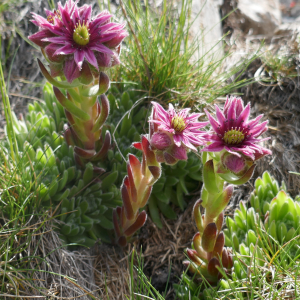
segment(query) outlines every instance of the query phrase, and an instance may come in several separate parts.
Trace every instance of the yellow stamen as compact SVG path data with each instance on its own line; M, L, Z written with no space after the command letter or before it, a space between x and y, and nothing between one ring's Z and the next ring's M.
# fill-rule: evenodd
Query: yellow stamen
M241 129L235 130L237 129L232 129L226 132L225 133L223 138L226 143L230 145L235 145L239 144L243 141L245 137L244 133L239 130Z
M171 124L175 131L179 133L181 132L186 128L186 124L184 118L180 116L174 116L172 119Z
M76 26L74 30L73 37L73 39L78 45L83 46L87 45L89 43L90 37L89 29L85 23L84 21L81 25L80 21L79 21Z
M47 15L47 20L48 22L53 24L54 26L54 19L55 17L61 20L61 14L59 10L54 10L54 16L49 15L48 17Z
M50 15L48 16L47 17L47 21L50 23L54 24L54 17Z

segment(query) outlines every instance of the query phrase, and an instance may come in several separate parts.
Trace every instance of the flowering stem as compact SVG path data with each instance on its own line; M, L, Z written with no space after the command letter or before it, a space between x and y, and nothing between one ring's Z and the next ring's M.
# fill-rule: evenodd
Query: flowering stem
M142 163L134 155L130 154L127 164L127 171L128 175L124 178L121 188L121 192L123 201L123 207L117 207L113 212L113 220L116 237L119 245L124 247L136 231L143 226L146 221L147 216L145 211L139 212L140 209L146 205L152 190L152 186L159 178L161 174L161 165L156 160L154 151L151 150L150 144L147 138L143 135L141 143L134 143L133 146L143 152Z
M76 163L81 167L84 167L87 162L101 160L105 155L110 147L111 139L110 134L107 130L104 141L102 141L102 127L108 116L109 110L109 102L104 93L109 88L109 79L107 75L101 72L99 78L98 84L89 86L89 87L83 85L67 89L67 95L65 96L58 87L53 87L55 95L58 100L65 109L65 114L68 121L68 125L65 129L65 138L68 144L74 147L74 155ZM100 102L96 99L100 93Z
M233 190L233 186L231 185L225 187L225 181L217 175L216 169L217 161L211 157L214 157L205 151L202 156L203 166L203 186L201 194L201 199L196 202L193 209L194 218L199 232L196 233L193 239L193 245L194 249L187 249L187 254L190 260L184 262L188 267L191 272L203 276L212 284L216 283L220 278L222 276L218 269L222 266L224 269L225 273L229 273L233 264L230 252L224 247L225 241L225 234L221 231L224 218L224 210L230 200ZM202 205L205 209L205 213L201 215L200 207Z

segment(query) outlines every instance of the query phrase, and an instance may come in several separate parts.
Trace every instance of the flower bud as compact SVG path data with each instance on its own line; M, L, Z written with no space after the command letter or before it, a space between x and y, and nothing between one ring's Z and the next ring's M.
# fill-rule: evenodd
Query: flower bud
M239 156L226 152L221 156L221 160L224 168L231 172L235 175L239 177L244 175L249 168L249 167L246 160L243 156Z
M165 150L171 146L173 142L170 136L166 133L157 132L153 134L150 141L151 146L153 149L162 150L162 151Z

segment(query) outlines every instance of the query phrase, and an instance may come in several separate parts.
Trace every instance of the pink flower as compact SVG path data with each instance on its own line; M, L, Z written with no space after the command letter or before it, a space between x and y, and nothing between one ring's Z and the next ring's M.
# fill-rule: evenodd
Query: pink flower
M53 12L46 10L47 19L33 13L33 23L41 28L39 31L28 38L42 48L43 52L50 61L51 72L58 76L58 63L69 83L79 77L83 64L87 62L92 72L98 74L99 68L106 68L120 63L119 58L121 41L129 34L122 28L126 25L110 22L111 15L108 11L104 11L92 18L92 9L90 5L84 5L81 7L77 7L77 1L68 0L64 7L58 2L58 10Z
M249 120L250 110L250 106L249 102L245 108L241 98L229 97L228 96L222 113L219 107L215 104L217 120L212 117L209 112L205 111L209 119L213 131L212 131L207 138L213 142L201 151L218 152L225 150L239 157L244 156L250 160L254 161L266 155L272 154L271 151L259 145L259 143L270 138L258 139L259 136L268 129L267 125L269 121L265 121L259 124L259 120L264 116L260 115L253 120Z
M152 115L149 120L150 126L150 142L151 146L156 152L156 156L159 162L165 162L169 164L173 164L177 162L177 160L187 160L187 150L190 149L197 152L197 147L206 144L207 140L203 137L206 133L199 130L210 122L197 122L198 118L204 114L196 113L189 114L190 109L184 109L178 112L176 112L172 104L169 104L169 110L167 111L160 105L156 102L152 102L153 106Z

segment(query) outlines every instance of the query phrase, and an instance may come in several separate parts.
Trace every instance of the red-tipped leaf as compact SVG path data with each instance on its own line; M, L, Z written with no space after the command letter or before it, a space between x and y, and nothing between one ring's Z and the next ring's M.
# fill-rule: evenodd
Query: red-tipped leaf
M79 156L84 159L89 159L94 156L95 152L95 150L86 150L76 146L74 146L74 152Z
M208 271L212 276L217 277L219 274L219 269L218 271L217 266L220 267L220 263L218 259L214 257L215 258L212 258L209 262L207 267Z
M160 177L161 175L161 167L159 166L148 166L148 168L152 175L154 179L153 185Z
M212 252L214 248L216 240L217 230L216 224L214 223L209 223L205 228L203 234L201 243L204 250L204 251L208 252Z
M140 142L134 142L136 143L132 143L132 146L137 149L142 151L143 149L142 147L142 143Z
M105 136L104 141L100 150L91 160L94 161L96 161L104 158L106 155L111 145L111 135L109 131L107 130L105 134Z
M187 254L191 261L192 261L198 265L202 263L201 259L198 256L196 251L192 249L187 249Z
M132 235L144 225L147 219L147 215L145 211L142 211L138 216L136 220L128 229L124 231L124 235L128 237Z
M220 232L218 236L217 237L214 248L213 252L213 256L217 257L217 258L221 257L225 241L225 236L223 232Z
M219 233L221 231L224 219L224 212L221 212L216 221L217 229Z
M110 81L108 75L103 72L100 72L99 79L99 92L97 93L102 94L103 94L108 90L110 85Z
M146 136L142 136L142 142L143 152L145 153L147 165L149 166L152 165L157 166L157 162L155 157L155 153L151 150L151 147L149 142Z
M222 255L222 263L223 267L228 269L229 264L229 260L227 250L226 248L223 248Z
M122 199L123 201L123 205L125 209L125 213L126 217L128 220L132 220L133 219L135 214L134 213L131 203L130 194L129 196L128 190L126 186L127 185L123 183L122 187L121 188ZM127 175L124 179L124 182L127 178Z
M138 185L142 177L141 168L141 164L137 157L132 154L129 154L128 159L129 157L129 162L132 172L133 178Z
M174 165L177 161L177 159L176 159L172 156L166 152L163 152L163 156L166 164L170 165Z
M64 137L66 141L69 146L74 146L75 144L72 134L71 130L69 128L65 128L64 126Z
M133 176L130 164L128 162L127 165L127 169L128 177L130 188L130 193L132 201L135 202L137 201L137 191L135 185Z

